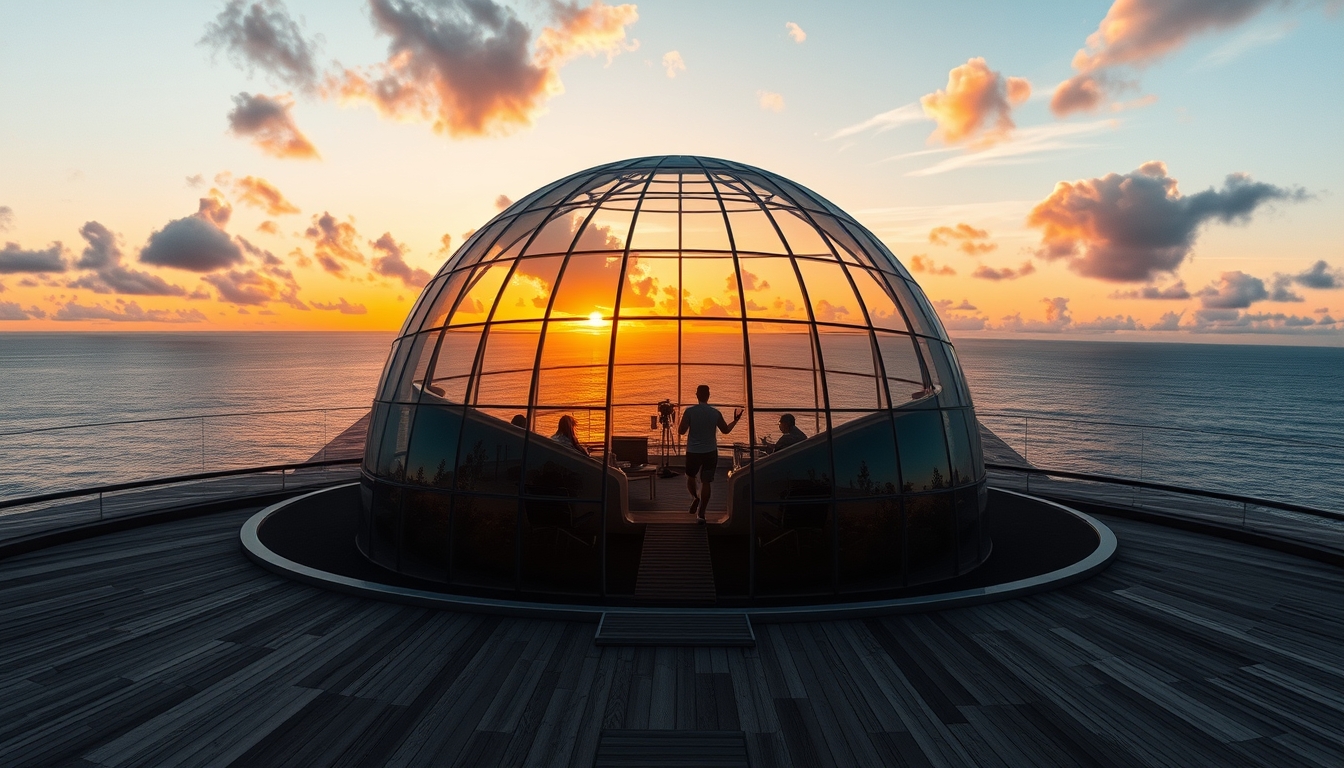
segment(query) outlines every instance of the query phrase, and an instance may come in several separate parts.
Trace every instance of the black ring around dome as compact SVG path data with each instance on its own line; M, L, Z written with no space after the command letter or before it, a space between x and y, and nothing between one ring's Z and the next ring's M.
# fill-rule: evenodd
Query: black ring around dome
M724 604L889 591L963 574L984 562L990 548L984 514L985 476L975 413L954 350L930 303L893 254L861 224L813 191L761 169L712 158L665 155L610 163L568 176L522 198L472 234L424 289L393 346L377 390L363 469L364 516L358 546L374 562L409 575L448 583L466 594L630 599L664 577L644 551L687 517L684 478L659 479L648 465L681 466L675 419L703 383L719 410L744 409L744 423L721 445L702 543L683 544L684 570L711 574L707 598ZM792 422L797 444L778 449L770 437Z

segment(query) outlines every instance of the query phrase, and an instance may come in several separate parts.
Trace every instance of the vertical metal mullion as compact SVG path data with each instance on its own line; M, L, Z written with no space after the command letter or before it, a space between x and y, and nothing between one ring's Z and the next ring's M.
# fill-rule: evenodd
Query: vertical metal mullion
M661 159L649 173L634 209L626 239L613 309L609 349L605 399L604 436L604 462L601 487L600 526L601 555L600 560L600 595L605 599L607 595L607 550L608 508L609 494L607 490L608 477L607 473L610 463L613 415L612 404L615 356L620 317L620 308L628 267L631 243L644 198L653 179L662 163Z
M745 405L748 422L748 451L750 456L756 443L754 427L754 393L752 367L745 296L742 279L740 262L729 218L718 185L700 159L696 158L712 188L719 203L729 241L730 251L738 287L739 308L741 319L746 401ZM753 599L755 592L755 496L754 489L756 477L753 467L748 486L749 507L747 511L749 524L748 559L749 574L748 599ZM725 491L731 493L731 483ZM732 502L731 495L727 501Z

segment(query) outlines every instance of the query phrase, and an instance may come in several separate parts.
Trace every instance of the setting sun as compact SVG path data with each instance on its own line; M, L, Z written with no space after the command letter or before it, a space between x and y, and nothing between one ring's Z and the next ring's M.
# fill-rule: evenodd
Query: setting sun
M603 324L603 317L600 311L595 310L589 314L588 319L589 326L599 326Z

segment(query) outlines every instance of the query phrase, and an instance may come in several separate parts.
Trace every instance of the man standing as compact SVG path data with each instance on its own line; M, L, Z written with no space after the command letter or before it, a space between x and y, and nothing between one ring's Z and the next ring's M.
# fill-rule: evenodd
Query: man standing
M741 419L743 412L741 408L735 409L734 418L731 423L726 423L718 410L708 404L710 389L704 384L697 386L696 395L699 403L688 408L683 412L678 430L681 435L689 435L686 446L685 464L688 489L693 499L689 512L697 515L700 525L706 522L705 514L711 495L711 486L717 466L718 452L716 429L728 435ZM700 486L697 493L696 478L699 474Z

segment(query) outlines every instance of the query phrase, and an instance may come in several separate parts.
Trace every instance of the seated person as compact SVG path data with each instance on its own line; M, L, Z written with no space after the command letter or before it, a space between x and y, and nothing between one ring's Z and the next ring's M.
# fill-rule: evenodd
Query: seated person
M527 419L525 415L521 414L517 414L511 418L511 425L526 430L527 428Z
M782 435L778 440L768 451L772 453L802 442L808 438L796 425L795 418L792 414L787 414L780 415L779 426Z
M587 450L578 442L576 431L576 420L569 414L561 416L556 433L550 438L559 444L572 449L585 456L589 455Z

